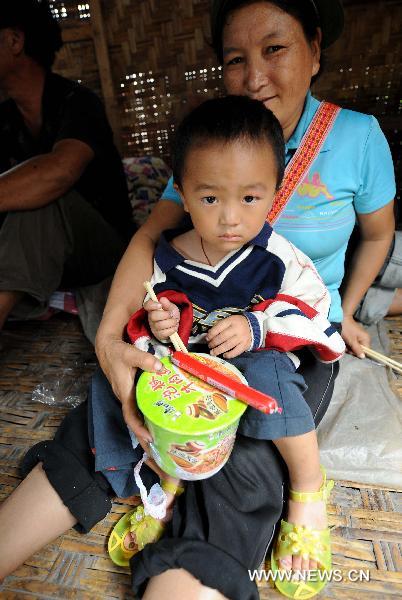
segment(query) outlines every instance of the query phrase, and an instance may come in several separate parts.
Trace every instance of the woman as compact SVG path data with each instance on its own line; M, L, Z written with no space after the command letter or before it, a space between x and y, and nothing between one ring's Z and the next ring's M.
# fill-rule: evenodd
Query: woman
M283 466L269 444L238 436L232 455L224 469L211 479L190 483L176 505L170 530L158 543L149 545L132 559L134 586L142 589L151 577L143 598L228 598L241 600L258 598L256 586L248 579L247 570L258 568L274 535L274 529L282 510ZM381 267L391 242L394 227L392 203L394 192L392 165L384 138L371 118L341 111L325 143L317 160L324 161L319 180L324 193L314 213L309 212L313 202L302 197L290 200L275 225L278 231L290 239L295 235L297 245L314 259L333 296L332 322L342 324L343 335L352 350L361 356L360 342L369 342L364 332L353 320L354 310ZM224 65L224 79L227 92L247 95L262 101L279 117L287 143L287 161L294 154L317 108L317 103L309 94L311 79L319 73L321 48L335 41L342 29L343 15L340 3L334 0L257 1L215 0L212 9L212 27L214 46ZM4 555L1 544L9 542L1 573L8 573L33 552L74 524L82 530L89 530L110 509L107 484L94 470L86 436L85 409L83 405L68 415L54 441L37 446L28 453L25 465L27 470L39 463L5 504L0 516L0 556ZM134 237L118 268L97 338L96 349L101 366L109 382L100 374L93 378L92 394L111 394L111 388L121 402L125 419L146 450L150 437L137 415L133 398L133 381L136 368L157 371L159 361L123 342L124 328L131 314L140 307L144 294L142 283L151 274L153 249L162 230L177 226L184 212L168 188L149 220ZM301 371L310 386L306 396L317 424L325 412L333 390L334 370L303 354ZM342 278L342 258L354 221L353 196L359 199L359 218L363 240L356 254L343 301L343 320L337 288ZM369 165L364 165L367 177L357 183L360 173L349 171L365 162L365 142L371 132ZM352 139L358 155L355 159L351 148L345 162L342 151ZM369 175L381 159L382 167L378 183ZM346 212L329 219L326 214L334 205ZM19 541L18 551L9 552L10 542ZM344 183L331 175L331 170L348 180ZM340 225L336 235L332 234L334 220ZM332 187L344 195L338 201ZM314 185L310 173L304 184ZM30 498L28 514L25 504L28 493ZM377 147L379 156L370 155ZM335 252L337 261L329 260ZM336 269L334 281L329 280Z

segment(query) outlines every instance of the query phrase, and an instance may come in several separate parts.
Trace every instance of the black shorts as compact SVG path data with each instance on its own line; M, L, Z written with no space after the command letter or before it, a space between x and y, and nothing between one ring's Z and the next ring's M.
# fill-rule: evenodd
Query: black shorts
M248 569L258 569L271 543L284 506L283 490L287 474L285 465L271 442L238 435L231 455L225 466L213 477L205 480L186 483L186 491L175 503L172 520L161 540L147 546L131 560L133 589L140 594L145 588L149 578L172 568L184 568L207 586L218 590L228 598L234 600L258 600L257 586L249 578ZM94 461L88 442L86 402L69 413L58 430L54 441L42 442L31 449L24 458L23 469L25 475L36 463L41 462L50 482L78 522L77 529L86 533L111 510L112 491L106 479L99 473L94 473ZM319 364L308 351L302 353L303 366L302 373L309 386L305 396L317 425L328 407L339 366ZM108 383L104 381L104 387L113 393ZM94 377L105 378L100 371Z
M77 521L75 529L81 533L87 533L111 510L113 493L107 481L103 475L94 471L94 458L90 449L88 441L87 412L87 401L67 414L56 433L54 440L41 442L32 447L24 457L21 467L24 478L37 463L42 462L43 468L50 482L64 503Z

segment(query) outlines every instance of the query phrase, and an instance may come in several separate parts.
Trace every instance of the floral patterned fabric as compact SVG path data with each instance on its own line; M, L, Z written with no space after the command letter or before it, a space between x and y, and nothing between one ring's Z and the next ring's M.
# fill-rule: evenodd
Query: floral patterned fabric
M160 198L170 176L171 171L161 158L148 156L142 157L123 158L124 169L126 174L130 199L133 211L133 220L139 226L144 223L155 204Z

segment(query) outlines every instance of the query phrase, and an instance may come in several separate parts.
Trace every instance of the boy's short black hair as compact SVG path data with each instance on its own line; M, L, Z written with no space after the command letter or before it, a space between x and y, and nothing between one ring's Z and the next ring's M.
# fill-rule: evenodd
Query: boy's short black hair
M25 36L25 43L24 50L26 55L32 58L46 69L50 69L54 62L56 53L63 45L61 30L59 24L52 14L47 0L0 0L0 29L11 28L15 28L21 30Z
M235 141L241 141L259 143L267 143L272 148L277 168L277 190L283 179L285 167L285 146L282 128L279 122L272 112L264 106L262 102L243 96L229 95L225 97L207 100L189 113L182 121L177 129L173 145L172 157L173 177L175 183L181 188L186 159L190 149L208 142L229 143Z

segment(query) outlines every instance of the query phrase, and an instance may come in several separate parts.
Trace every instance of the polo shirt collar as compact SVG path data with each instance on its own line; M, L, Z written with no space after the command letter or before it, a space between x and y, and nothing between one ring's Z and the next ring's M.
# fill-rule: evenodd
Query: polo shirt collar
M265 222L265 223L261 230L254 239L251 240L248 245L251 246L259 246L262 248L266 249L267 245L268 245L268 241L273 231L271 225L267 222Z
M158 266L163 273L166 273L187 260L179 253L175 250L169 242L172 238L176 236L178 232L177 230L170 230L161 234L155 253L155 260ZM266 249L270 237L272 233L272 227L266 222L256 237L247 244L249 246L259 246Z
M286 155L290 150L296 150L299 146L305 133L307 130L314 116L320 105L320 103L317 99L312 96L310 90L306 97L303 111L296 128L291 136L287 142L285 147L286 151Z
M168 235L173 233L172 229L170 232L163 232L160 236L158 244L155 251L155 260L158 266L164 274L177 266L185 261L185 258L173 248L169 242L175 235Z

